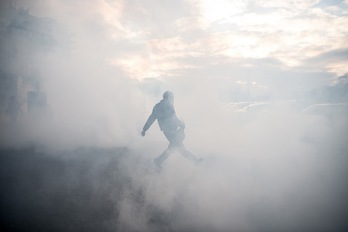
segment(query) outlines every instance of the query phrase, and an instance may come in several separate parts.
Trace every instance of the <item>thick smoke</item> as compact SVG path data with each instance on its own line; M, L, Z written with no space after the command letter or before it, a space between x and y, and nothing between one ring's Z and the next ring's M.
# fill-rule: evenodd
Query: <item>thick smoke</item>
M347 93L345 88L339 97L328 94L337 90L330 82L333 75L325 72L310 72L301 70L285 71L273 60L252 60L217 62L221 57L208 56L201 59L192 57L180 61L191 67L198 63L202 66L196 69L185 69L156 78L133 79L130 71L112 60L130 57L136 52L147 58L148 48L140 42L129 43L130 32L119 25L113 25L88 1L65 2L47 1L44 6L33 0L31 12L39 18L51 14L52 22L49 26L55 42L50 51L32 53L31 60L39 87L28 81L29 90L39 89L46 92L51 115L30 119L23 105L24 114L15 124L3 116L1 137L1 203L2 227L10 231L274 231L345 231L347 227L345 218L348 208L345 198L348 192L346 184L347 168ZM165 163L163 170L159 174L153 167L152 160L169 145L156 123L143 139L140 134L144 123L165 90L174 91L176 112L186 125L185 147L205 160L196 166L175 152ZM139 2L122 7L143 12ZM127 16L128 23L141 23L134 13ZM151 27L153 22L144 20L142 27ZM27 3L18 1L18 6L28 7ZM115 2L114 9L116 15L118 6ZM159 14L158 20L166 17ZM163 29L166 35L172 32ZM163 3L160 7L169 7ZM169 18L179 17L174 14Z

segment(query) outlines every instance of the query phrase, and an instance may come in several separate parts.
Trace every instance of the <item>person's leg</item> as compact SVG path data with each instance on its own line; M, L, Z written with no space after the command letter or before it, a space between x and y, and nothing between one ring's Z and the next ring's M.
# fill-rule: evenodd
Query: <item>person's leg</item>
M161 155L154 159L154 161L155 165L159 168L161 168L164 161L169 157L173 150L172 145L171 147L171 143L168 147Z
M170 141L171 145L169 145L181 153L181 155L190 160L196 163L200 161L201 160L197 159L195 155L186 149L183 143L183 141L185 137L184 129L180 128L179 130L169 131L164 131L166 138Z
M165 136L169 142L170 143L168 147L161 155L154 159L154 161L157 167L161 168L161 167L163 163L170 155L175 149L178 149L176 148L175 133L176 135L175 131L163 131L163 132Z
M200 162L200 158L199 160L193 153L186 149L184 145L182 143L179 147L179 151L181 155L193 162L195 163Z

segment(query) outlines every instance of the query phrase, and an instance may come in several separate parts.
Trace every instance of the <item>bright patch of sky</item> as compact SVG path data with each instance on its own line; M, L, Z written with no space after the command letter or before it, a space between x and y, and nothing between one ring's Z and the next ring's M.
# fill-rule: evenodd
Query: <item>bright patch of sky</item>
M211 7L205 8L206 14L206 18L211 24L210 28L213 32L213 36L221 37L226 45L226 49L221 53L228 56L246 58L259 58L272 57L277 59L289 66L294 66L301 65L307 58L318 55L326 51L344 47L346 46L348 28L347 30L348 21L346 16L341 16L347 12L347 4L340 1L332 1L323 5L314 1L257 1L257 3L247 4L243 1L220 1L214 5L215 1L205 0L206 5ZM334 7L336 11L342 13L335 15L331 15L332 10L327 9ZM331 70L342 73L348 72L342 66L340 70ZM228 13L230 8L234 9L233 13ZM223 13L218 14L219 11Z
M222 56L235 59L251 59L274 58L288 67L294 67L305 66L308 59L329 51L346 47L348 30L347 2L339 1L259 1L255 2L247 1L207 0L188 1L194 10L192 15L186 15L176 20L178 28L172 28L178 32L169 38L161 38L154 40L144 41L149 46L155 60L160 60L163 66L166 62L165 68L157 64L152 66L149 61L149 73L137 74L146 76L150 73L159 76L166 72L166 68L177 68L180 66L174 64L173 58L187 56ZM346 61L325 64L326 70L341 75L348 72ZM191 36L193 40L186 40L187 33ZM171 65L165 61L169 56ZM311 64L311 69L316 69L315 65Z
M66 24L75 35L76 40L86 45L86 41L91 40L90 46L98 50L101 46L106 52L100 54L105 60L121 68L133 78L140 79L147 77L158 77L183 70L198 68L203 64L182 61L194 58L214 60L218 56L220 62L241 61L248 59L272 59L278 61L283 68L298 68L319 71L331 72L340 75L348 73L347 58L333 59L327 59L322 55L332 51L347 51L348 45L348 0L279 0L275 1L263 0L254 1L236 0L184 0L166 1L144 0L121 1L107 0L75 1L51 1L33 0L29 4L34 13L39 12L38 16L48 16ZM322 58L320 63L313 62L318 55ZM97 28L101 33L92 33ZM18 1L23 3L28 5L27 1Z

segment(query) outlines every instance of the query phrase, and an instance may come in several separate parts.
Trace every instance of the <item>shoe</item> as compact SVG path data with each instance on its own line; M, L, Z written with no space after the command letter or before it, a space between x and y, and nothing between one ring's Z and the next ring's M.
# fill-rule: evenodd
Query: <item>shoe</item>
M200 158L196 160L196 163L197 165L202 163L203 162L203 158Z
M160 160L154 159L154 163L157 170L162 170L162 167L160 162L158 161Z

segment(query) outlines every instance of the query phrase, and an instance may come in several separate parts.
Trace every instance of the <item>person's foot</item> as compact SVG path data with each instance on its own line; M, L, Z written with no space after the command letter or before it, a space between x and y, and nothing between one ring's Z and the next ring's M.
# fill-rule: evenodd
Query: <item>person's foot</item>
M154 159L154 163L157 171L160 172L162 170L162 166L160 162L158 161L160 160Z
M203 162L203 158L200 158L196 160L196 163L197 165L202 163Z

